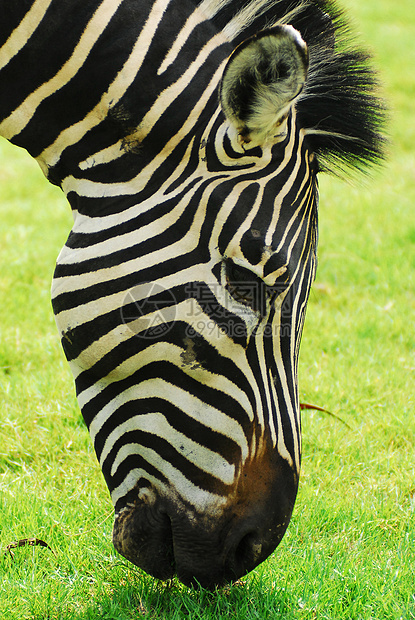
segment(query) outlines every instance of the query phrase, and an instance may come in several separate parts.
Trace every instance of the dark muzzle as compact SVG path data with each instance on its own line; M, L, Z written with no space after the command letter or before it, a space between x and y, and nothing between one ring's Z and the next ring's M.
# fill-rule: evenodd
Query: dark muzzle
M263 485L258 479L256 492L245 497L239 492L219 510L199 514L182 502L166 500L157 495L151 490L151 502L146 496L116 513L113 535L114 546L119 553L154 577L164 580L176 576L186 585L199 585L211 589L237 579L252 570L269 556L280 542L287 528L293 508L297 487L296 477L288 467L290 477L287 470L272 484Z

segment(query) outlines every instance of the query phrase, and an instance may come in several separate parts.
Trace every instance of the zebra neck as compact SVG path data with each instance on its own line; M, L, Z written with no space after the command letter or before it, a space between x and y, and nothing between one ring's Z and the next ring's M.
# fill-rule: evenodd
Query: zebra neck
M3 45L0 49L0 90L11 94L0 102L0 134L15 144L24 148L35 158L50 182L62 187L72 203L82 196L104 198L109 193L98 184L121 184L139 175L141 189L150 178L147 167L159 156L164 159L178 148L182 155L207 113L211 114L217 106L217 88L224 62L231 51L228 41L190 1L142 0L138 3L127 0L87 0L55 3L51 0L35 0L27 11L10 10L9 25L2 21ZM178 38L177 23L188 29L189 42L185 37L180 46L173 45ZM183 55L190 69L183 74ZM164 164L164 177L169 174L169 161ZM205 27L198 30L196 25L202 21ZM163 173L159 170L158 179L162 179Z

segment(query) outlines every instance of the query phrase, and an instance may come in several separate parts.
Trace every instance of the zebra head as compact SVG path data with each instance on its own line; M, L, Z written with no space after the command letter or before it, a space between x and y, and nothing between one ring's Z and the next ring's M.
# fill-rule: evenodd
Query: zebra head
M329 2L205 0L198 4L168 0L149 2L85 1L81 27L70 1L62 11L62 27L68 34L71 18L74 24L73 47L57 56L50 80L32 84L32 94L0 123L1 134L31 151L50 180L63 188L73 209L75 224L57 262L52 291L53 306L63 346L75 378L78 399L115 507L114 545L121 554L159 579L177 576L183 581L211 587L239 577L261 563L279 544L291 517L299 481L301 450L297 363L306 305L316 266L317 224L317 172L339 161L357 166L379 156L377 125L381 114L372 93L374 83L361 52L338 51L334 34L340 25L325 14ZM28 49L47 22L50 1L33 2L38 21L27 42ZM20 35L15 60L26 51ZM66 113L58 112L64 100Z

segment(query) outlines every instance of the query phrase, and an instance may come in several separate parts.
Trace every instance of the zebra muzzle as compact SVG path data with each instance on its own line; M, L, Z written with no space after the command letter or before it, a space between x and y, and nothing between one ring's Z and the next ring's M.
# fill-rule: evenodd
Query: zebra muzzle
M140 500L130 504L116 514L113 534L114 545L119 553L154 577L164 580L177 576L186 586L198 584L209 589L234 581L246 574L266 559L275 549L284 535L290 519L297 489L297 477L291 472L292 484L286 484L289 477L288 467L281 466L271 485L268 477L254 476L255 472L248 472L236 490L227 498L222 507L199 513L183 501L164 498L151 491L152 502Z

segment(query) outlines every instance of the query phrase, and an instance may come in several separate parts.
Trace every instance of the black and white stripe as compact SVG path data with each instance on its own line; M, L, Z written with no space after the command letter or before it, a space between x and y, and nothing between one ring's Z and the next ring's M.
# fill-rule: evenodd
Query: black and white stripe
M362 52L343 52L334 44L334 31L343 32L340 20L327 17L330 1L204 0L198 4L190 0L34 0L29 8L10 8L9 23L0 25L0 89L9 95L0 97L0 134L31 152L50 181L61 186L73 208L74 226L58 259L52 288L53 306L65 353L75 377L78 399L118 515L114 541L122 553L157 576L168 576L173 569L161 569L129 547L136 511L161 508L173 525L179 513L186 523L202 523L214 541L224 535L212 533L215 522L223 531L236 504L250 514L257 499L252 489L264 471L263 495L281 505L271 543L252 544L238 567L233 560L216 578L179 565L180 548L174 542L176 569L184 581L196 578L207 584L245 572L269 554L286 530L297 489L301 450L297 371L298 352L309 290L315 274L317 235L317 174L319 166L333 167L338 162L358 166L380 155L377 128L383 114L373 95L373 80ZM245 56L254 66L265 37L288 57L291 49L306 73L306 41L310 66L308 80L288 100L269 137L249 126L249 115L225 116L219 98L234 97L231 85L223 84L224 68L234 61L230 75L247 70ZM260 105L244 101L244 90L239 109ZM264 38L253 36L267 28Z

